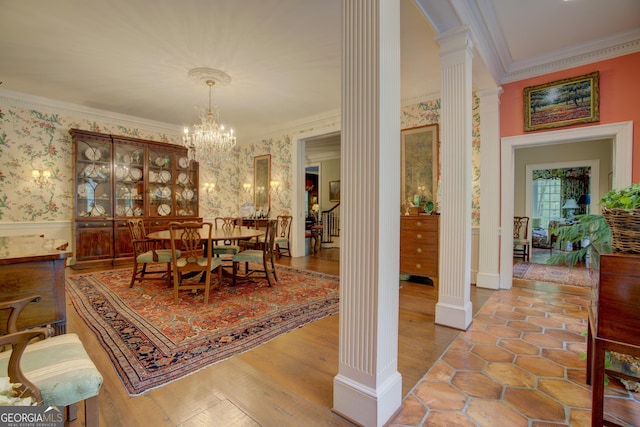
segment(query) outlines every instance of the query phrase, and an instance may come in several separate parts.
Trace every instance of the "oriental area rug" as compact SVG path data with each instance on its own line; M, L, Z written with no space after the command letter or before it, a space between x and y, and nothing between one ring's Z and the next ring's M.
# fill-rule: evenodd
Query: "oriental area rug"
M577 267L570 268L566 266L562 266L519 262L513 266L513 278L566 285L585 287L591 287L589 275L589 269Z
M168 287L165 279L136 282L133 288L129 288L131 268L69 276L66 280L66 289L77 312L95 334L111 360L129 394L135 396L193 373L212 364L249 350L278 336L313 321L338 312L339 300L339 277L277 265L278 280L270 289L265 279L239 280L235 287L231 285L231 278L224 278L219 289L211 288L208 306L203 304L203 292L181 291L178 304L173 304L173 289Z

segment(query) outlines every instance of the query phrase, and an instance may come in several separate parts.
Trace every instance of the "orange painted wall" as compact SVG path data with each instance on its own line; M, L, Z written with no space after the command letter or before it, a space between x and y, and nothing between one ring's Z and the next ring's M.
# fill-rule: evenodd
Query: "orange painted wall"
M539 85L566 78L575 77L596 71L600 71L600 121L589 124L576 125L564 128L555 128L550 130L559 130L577 127L585 127L595 125L629 121L633 121L633 182L640 182L640 53L635 53L616 58L516 82L503 85L503 93L500 98L501 137L520 135L524 134L524 104L523 93L525 87ZM536 131L543 132L548 130Z

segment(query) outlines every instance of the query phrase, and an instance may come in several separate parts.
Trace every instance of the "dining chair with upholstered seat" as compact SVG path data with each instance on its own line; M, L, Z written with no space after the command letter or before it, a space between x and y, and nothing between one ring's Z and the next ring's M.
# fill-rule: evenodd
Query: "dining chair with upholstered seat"
M530 252L530 241L528 238L528 229L529 217L514 216L513 233L513 257L522 258L523 261L529 262Z
M214 254L215 256L220 257L220 255L234 255L240 252L240 247L236 241L229 240L219 241L215 241L213 246ZM242 218L232 217L216 217L214 221L215 230L222 230L231 233L237 228L242 226Z
M104 379L99 372L76 334L66 334L51 336L51 329L37 328L18 331L17 322L22 309L29 303L37 303L41 298L37 295L27 295L0 302L0 310L9 310L6 328L7 334L0 337L0 348L10 347L10 350L0 352L0 376L9 377L10 383L18 384L18 391L25 397L32 397L39 405L64 407L66 421L76 420L77 403L84 401L84 425L88 427L97 427L99 423L98 395Z
M172 254L171 249L163 249L160 242L156 240L148 239L145 228L143 219L133 219L127 221L131 236L131 242L134 253L132 278L129 287L132 288L136 281L149 280L157 280L159 276L166 276L168 285L171 286L171 270ZM147 267L154 264L162 264L166 265L166 269L159 270L155 269L148 272Z
M212 224L208 222L170 222L169 226L171 237L171 243L173 274L174 304L178 304L179 290L193 290L204 289L204 303L208 304L210 289L212 270L218 269L218 286L220 286L222 275L222 261L217 257L213 256L211 236L212 232ZM204 281L197 280L197 275L192 277L192 273L203 273ZM186 278L187 272L190 277ZM204 232L201 235L201 228Z
M275 242L275 250L276 258L279 259L281 255L291 257L290 248L290 232L292 220L292 216L283 215L279 215L277 218L277 228Z
M240 252L232 257L233 268L233 284L235 287L237 278L247 278L257 273L263 273L267 280L269 286L272 286L270 274L272 274L276 282L277 280L274 259L274 246L277 226L275 220L267 220L265 230L265 239L264 244L260 244L259 249L248 249ZM245 263L245 272L242 276L239 272L239 263ZM250 263L262 265L262 269L258 268L249 268Z
M266 233L263 235L239 242L242 249L261 249L262 245L264 242ZM249 221L248 228L252 228L258 230L266 231L266 227L269 222L274 220L262 219L251 219Z

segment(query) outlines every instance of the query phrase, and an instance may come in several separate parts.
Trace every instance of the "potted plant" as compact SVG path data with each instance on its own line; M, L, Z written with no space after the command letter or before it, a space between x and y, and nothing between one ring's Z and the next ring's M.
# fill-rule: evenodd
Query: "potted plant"
M555 264L565 263L572 267L581 260L589 257L592 247L596 247L600 253L620 252L635 253L640 253L640 182L621 189L613 189L604 195L599 202L602 207L602 215L592 214L575 216L576 223L571 226L558 228L550 231L557 234L557 241L558 247L563 247L569 242L581 241L586 242L579 250L565 253L556 254L549 259L548 264Z

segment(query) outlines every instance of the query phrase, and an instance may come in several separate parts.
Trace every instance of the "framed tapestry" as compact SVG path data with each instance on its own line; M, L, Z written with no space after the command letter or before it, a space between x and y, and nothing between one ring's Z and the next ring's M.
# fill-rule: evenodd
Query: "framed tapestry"
M435 203L438 178L438 165L439 161L438 148L438 124L430 125L406 129L401 131L401 206L408 202L414 206L419 206L423 200Z
M524 131L532 131L542 129L546 129L599 121L599 71L585 75L556 81L541 85L524 88Z

